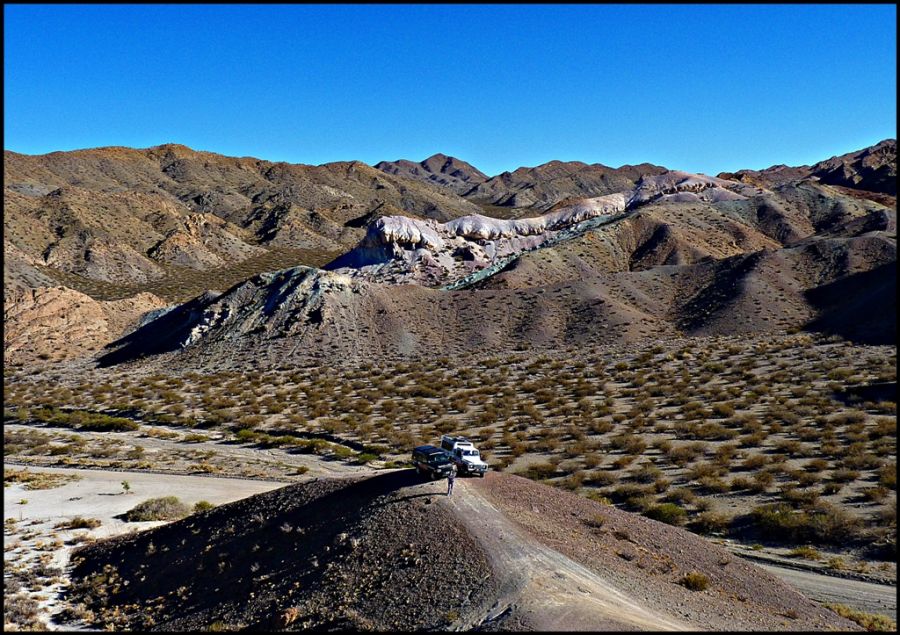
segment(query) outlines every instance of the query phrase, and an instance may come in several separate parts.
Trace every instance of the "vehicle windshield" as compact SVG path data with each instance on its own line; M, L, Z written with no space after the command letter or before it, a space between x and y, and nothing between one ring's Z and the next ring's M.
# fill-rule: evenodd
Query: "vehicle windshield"
M477 450L465 450L461 453L465 456L473 456L477 457L479 454Z
M443 464L449 462L449 458L444 454L440 454L436 453L429 456L427 460L429 464L434 464L438 465Z

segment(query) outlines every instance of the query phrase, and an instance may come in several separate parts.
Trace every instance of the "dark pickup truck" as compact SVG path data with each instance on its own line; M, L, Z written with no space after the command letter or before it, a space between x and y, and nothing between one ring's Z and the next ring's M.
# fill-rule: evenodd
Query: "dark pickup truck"
M422 476L426 476L433 480L447 477L454 466L454 463L448 454L443 450L437 447L429 445L414 448L412 455L412 462L418 474Z

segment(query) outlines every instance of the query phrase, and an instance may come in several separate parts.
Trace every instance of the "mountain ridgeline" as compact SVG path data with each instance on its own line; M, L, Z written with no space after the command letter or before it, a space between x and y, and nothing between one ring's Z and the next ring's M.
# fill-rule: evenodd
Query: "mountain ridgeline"
M421 161L385 161L372 166L356 161L310 166L224 156L172 144L145 149L114 147L32 156L6 151L4 164L5 348L7 360L20 363L97 356L106 363L176 357L186 364L301 359L351 360L372 355L396 357L532 347L545 348L588 341L621 343L649 337L815 329L872 342L895 342L896 326L887 308L896 304L896 141L886 140L874 146L805 166L699 176L650 164L618 167L555 161L490 177L463 160L438 154ZM74 327L69 317L76 308L103 328ZM57 343L40 349L26 343L50 338Z

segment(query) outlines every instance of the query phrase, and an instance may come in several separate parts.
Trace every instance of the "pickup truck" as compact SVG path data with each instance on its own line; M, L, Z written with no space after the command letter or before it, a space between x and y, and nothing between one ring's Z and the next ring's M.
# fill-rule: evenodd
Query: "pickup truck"
M480 477L483 477L488 468L488 464L481 460L479 452L470 441L462 437L456 437L444 435L441 438L441 448L449 454L452 460L456 465L459 473L472 475L476 474Z
M440 448L430 445L416 447L413 451L412 456L412 462L417 472L421 476L426 476L433 480L447 477L453 468L454 464L449 454Z

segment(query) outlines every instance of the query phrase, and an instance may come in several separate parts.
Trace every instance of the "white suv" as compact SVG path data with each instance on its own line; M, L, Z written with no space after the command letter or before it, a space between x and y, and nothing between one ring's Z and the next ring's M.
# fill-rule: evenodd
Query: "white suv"
M456 437L445 435L441 437L441 449L446 451L457 466L458 471L462 474L476 474L480 477L483 477L489 466L481 460L479 452L469 440L462 437Z

